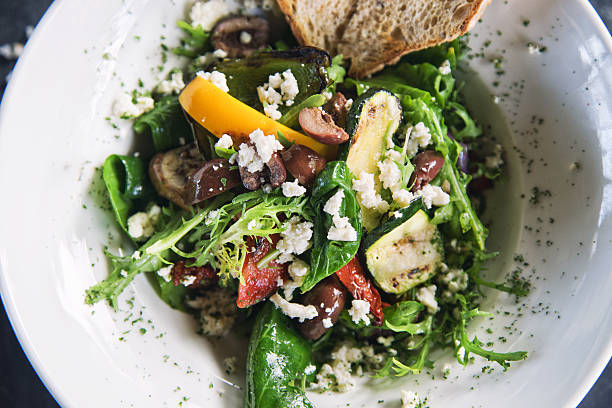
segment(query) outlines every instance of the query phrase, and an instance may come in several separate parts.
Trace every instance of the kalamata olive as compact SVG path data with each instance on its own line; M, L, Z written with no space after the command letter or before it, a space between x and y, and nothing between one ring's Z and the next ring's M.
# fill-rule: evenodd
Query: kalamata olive
M278 187L285 182L286 178L286 170L280 155L276 152L274 152L269 160L266 164L269 182L270 182L271 186L275 188Z
M295 144L288 149L282 152L282 157L286 168L289 172L301 185L310 186L314 181L316 177L323 169L327 162L325 158L313 150L303 145Z
M208 161L193 174L189 178L186 189L184 199L186 203L193 205L229 190L242 182L238 171L230 169L231 165L227 159L218 158Z
M242 183L245 188L252 191L257 190L261 185L261 180L263 175L262 171L255 172L251 172L244 166L239 166L239 172Z
M335 94L323 107L324 110L331 115L336 125L342 128L345 128L346 120L348 113L347 100L343 94L337 91Z
M483 176L481 176L471 180L467 187L468 193L473 194L480 194L487 190L492 188L493 184L491 180Z
M432 150L427 150L416 155L414 162L415 169L410 180L410 184L414 183L411 191L417 191L421 189L432 180L433 180L442 168L444 164L444 158L438 153Z
M459 154L457 161L457 166L463 173L467 173L468 171L469 158L468 155L468 146L464 143L460 142L459 144L462 146L462 150Z
M304 337L311 340L315 340L319 338L334 324L338 321L341 312L344 307L347 295L344 287L334 274L320 282L302 298L303 305L312 305L317 309L318 315L314 318L298 324L298 329ZM324 319L330 319L331 325L323 323Z
M202 158L195 144L190 144L165 152L159 153L153 157L149 164L149 175L152 183L160 196L164 197L185 209L189 208L190 202L185 202L185 192L190 176L196 172L205 162Z
M298 118L300 125L305 132L319 142L330 145L336 145L345 142L349 139L349 135L340 127L335 124L332 116L327 113L320 108L305 108L300 111Z
M264 18L253 16L239 16L228 18L218 23L214 28L211 37L212 48L224 50L229 58L235 58L247 56L262 48L268 43L270 31L268 22Z

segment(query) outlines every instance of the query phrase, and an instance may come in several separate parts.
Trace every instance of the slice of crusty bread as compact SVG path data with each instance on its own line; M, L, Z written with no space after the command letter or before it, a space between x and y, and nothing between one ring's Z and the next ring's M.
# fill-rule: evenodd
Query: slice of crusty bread
M362 77L378 71L386 65L396 63L402 55L454 39L468 31L478 20L484 10L491 0L298 0L276 0L285 15L295 36L301 44L322 48L334 55L341 54L351 59L351 67L349 73L354 76Z

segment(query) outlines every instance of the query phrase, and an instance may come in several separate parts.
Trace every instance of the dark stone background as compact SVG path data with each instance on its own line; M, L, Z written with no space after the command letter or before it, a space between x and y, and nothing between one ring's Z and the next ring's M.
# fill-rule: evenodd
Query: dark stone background
M57 404L48 392L32 368L22 350L13 332L4 310L0 314L0 406L9 408L18 407L57 408ZM26 41L25 26L30 25L35 26L51 2L47 0L0 0L0 44ZM606 369L592 389L579 406L579 408L592 408L609 407L612 403L612 362ZM612 25L612 0L590 0L608 27ZM12 69L15 61L8 61L0 57L0 99L6 85L5 78Z

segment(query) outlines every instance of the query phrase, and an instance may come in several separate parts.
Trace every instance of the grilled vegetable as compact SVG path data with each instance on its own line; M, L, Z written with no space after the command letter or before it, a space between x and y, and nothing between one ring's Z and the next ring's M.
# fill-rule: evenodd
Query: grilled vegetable
M431 223L426 213L421 209L422 205L419 199L408 207L395 213L399 216L393 215L391 219L370 233L364 241L365 255L368 268L380 288L389 293L400 294L425 281L435 274L442 259L442 247L436 226Z
M347 165L356 178L364 171L373 174L377 173L377 164L386 148L386 137L392 135L399 125L402 115L402 111L399 100L391 93L385 90L371 89L358 98L353 104L349 113L347 123L347 130L350 137L350 147L346 156ZM360 203L364 227L369 231L375 228L380 218L380 214L372 209L367 208ZM375 186L376 192L380 193L382 187L379 180L375 177Z

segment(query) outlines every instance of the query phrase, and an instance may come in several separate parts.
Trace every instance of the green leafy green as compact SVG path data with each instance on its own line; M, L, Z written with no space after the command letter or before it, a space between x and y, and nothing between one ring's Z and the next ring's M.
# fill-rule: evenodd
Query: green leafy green
M479 355L490 361L494 361L498 363L505 369L509 367L509 361L517 361L525 359L528 353L523 351L504 353L499 353L483 349L481 346L485 344L478 340L476 336L470 342L466 328L467 322L475 317L482 316L491 316L491 313L479 311L478 308L469 309L465 297L457 293L456 297L460 304L461 308L461 316L458 324L453 333L453 338L455 342L455 354L459 363L466 365L469 360L469 354L472 353ZM462 350L464 352L463 356L459 355Z
M288 407L305 408L312 407L303 390L299 388L300 378L304 376L304 371L311 361L311 345L296 330L289 318L273 306L270 302L266 302L258 313L249 345L247 360L247 374L245 398L245 408L284 408Z
M154 148L157 152L164 151L180 146L192 140L192 133L188 123L185 118L177 96L172 95L168 95L156 102L152 110L142 115L135 121L133 126L136 133L143 133L148 130L151 134Z
M143 208L146 204L154 195L154 191L147 174L147 164L143 159L133 156L111 155L105 160L102 171L103 178L109 197L111 205L117 221L123 230L127 233L127 219L132 212L136 209Z
M405 332L411 334L421 334L425 332L428 326L425 320L419 323L414 323L414 321L422 310L424 310L424 306L420 302L412 301L401 301L393 305L383 309L384 315L384 320L383 327L396 332Z
M361 214L359 205L352 187L352 174L344 161L327 162L326 168L316 177L313 187L311 198L311 203L315 213L313 237L313 247L310 258L311 268L305 278L301 288L303 294L308 291L321 280L334 273L349 262L356 254L360 244L362 233ZM344 196L340 210L340 216L348 217L350 223L357 233L357 241L332 241L327 238L328 231L333 224L332 216L322 210L328 199L338 191L338 188L344 192Z
M464 106L457 102L453 101L447 101L446 108L443 113L445 122L449 128L452 135L458 140L463 140L469 138L476 138L482 134L482 128L473 120Z
M204 30L201 25L194 27L190 24L184 21L178 21L177 26L184 32L185 36L180 41L181 45L172 50L174 54L191 58L194 58L202 54L206 51L210 50L210 41L209 43L210 32Z

